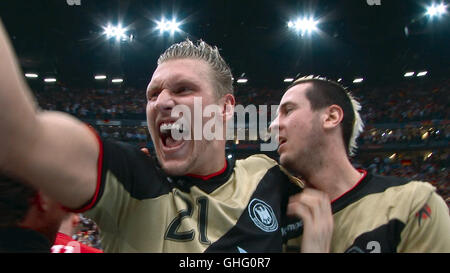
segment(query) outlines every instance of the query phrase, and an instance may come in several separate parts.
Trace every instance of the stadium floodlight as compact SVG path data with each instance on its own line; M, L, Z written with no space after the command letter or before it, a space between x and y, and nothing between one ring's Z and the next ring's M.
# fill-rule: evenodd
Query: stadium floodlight
M115 83L122 83L123 81L124 80L120 78L119 78L112 79L112 82Z
M417 77L422 77L427 75L428 73L428 71L421 71L423 72L419 72L417 75Z
M289 83L289 82L293 82L295 80L292 78L286 78L285 77L284 82Z
M103 80L107 78L107 76L105 75L96 75L94 78L97 80Z
M237 83L247 83L248 81L249 80L245 78L241 78L237 80Z
M157 23L156 29L160 31L160 34L162 34L165 32L170 32L171 36L172 35L176 32L180 31L182 30L178 27L182 24L179 22L177 22L175 18L169 21L164 18L162 18L161 21L157 21L156 23Z
M290 28L294 30L298 33L300 32L303 36L306 33L311 33L317 30L317 26L318 22L312 18L308 18L304 17L306 18L300 19L300 18L295 21L289 21L287 25L289 29Z
M108 24L108 26L106 27L104 27L104 33L107 37L108 38L114 38L118 41L122 39L122 40L126 40L128 38L126 34L126 29L124 28L122 28L121 24L119 24L115 27Z
M32 73L27 73L26 72L25 77L30 78L38 78L38 74Z
M359 83L363 82L364 79L362 78L355 78L353 81L353 83Z
M415 72L406 72L404 75L404 77L410 77L414 76Z
M113 36L114 36L114 28L112 26L108 24L108 26L106 27L104 27L104 34L107 35L108 39L109 38Z
M44 81L45 82L49 83L56 82L56 79L54 78L45 78Z
M440 16L446 13L447 12L446 10L447 6L442 3L438 5L433 4L427 8L427 12L426 14L431 17L438 16Z

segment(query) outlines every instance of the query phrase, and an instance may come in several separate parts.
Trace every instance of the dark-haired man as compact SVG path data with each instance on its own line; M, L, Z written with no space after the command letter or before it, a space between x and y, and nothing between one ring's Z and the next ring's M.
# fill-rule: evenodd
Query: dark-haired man
M448 208L431 184L403 178L378 176L369 174L364 170L358 170L353 167L349 159L356 149L356 139L364 127L359 114L360 105L347 90L337 83L323 78L310 76L296 80L287 90L281 100L278 114L270 129L278 129L280 163L291 172L307 181L306 189L303 193L291 198L288 210L289 214L303 219L306 231L309 222L318 228L330 221L326 208L331 199L334 226L330 252L450 252L450 220Z
M50 253L50 249L56 237L58 230L66 212L61 206L46 195L36 190L31 186L11 177L0 174L0 252L41 252Z

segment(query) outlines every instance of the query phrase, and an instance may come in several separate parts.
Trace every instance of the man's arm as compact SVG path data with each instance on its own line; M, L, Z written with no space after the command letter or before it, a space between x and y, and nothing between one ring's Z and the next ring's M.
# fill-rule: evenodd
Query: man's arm
M97 161L99 154L99 146L95 136L85 124L67 114L55 112L39 112L36 104L28 87L24 81L22 73L16 61L13 50L1 21L0 22L0 150L0 170L21 178L40 189L63 205L70 208L79 208L92 198L95 192L97 176Z
M450 221L449 210L445 202L437 193L433 192L425 203L420 205L420 207L414 208L411 212L401 236L401 241L397 248L397 252L402 253L409 253L413 252L420 253L450 253L450 238L449 234L450 230Z

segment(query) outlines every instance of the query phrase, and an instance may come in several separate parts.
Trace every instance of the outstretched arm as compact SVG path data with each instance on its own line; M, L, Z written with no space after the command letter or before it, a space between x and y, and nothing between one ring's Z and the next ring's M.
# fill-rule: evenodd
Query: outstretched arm
M23 75L18 65L11 45L1 21L0 22L0 171L16 176L39 188L66 207L73 208L80 207L92 198L95 192L97 176L97 161L99 154L99 145L96 137L84 123L67 114L56 112L40 112L31 93L23 78Z

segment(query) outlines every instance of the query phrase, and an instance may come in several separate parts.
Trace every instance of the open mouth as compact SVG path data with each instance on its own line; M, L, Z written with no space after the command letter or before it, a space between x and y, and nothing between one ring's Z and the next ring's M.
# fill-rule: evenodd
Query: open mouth
M159 123L159 130L160 138L164 148L169 149L174 149L182 145L184 141L183 136L186 132L184 131L186 131L182 124L176 123L173 121L165 121L167 122L163 122Z
M280 146L288 141L284 138L280 137L279 140L279 146Z
M282 137L279 137L278 152L280 152L280 150L283 144L285 144L287 141L288 140Z

